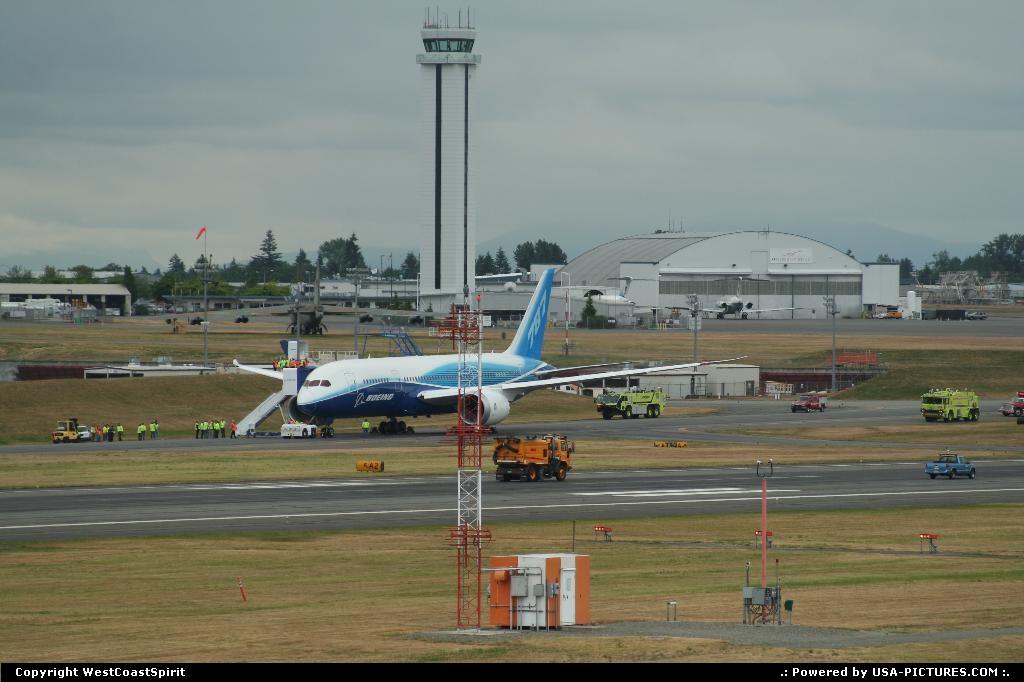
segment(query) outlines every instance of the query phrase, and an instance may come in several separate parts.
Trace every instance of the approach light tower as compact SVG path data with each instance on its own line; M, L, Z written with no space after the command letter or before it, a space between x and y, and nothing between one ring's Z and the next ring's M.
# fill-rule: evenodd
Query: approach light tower
M425 52L417 55L416 60L420 65L421 97L421 237L420 244L421 296L432 301L434 310L444 310L451 303L461 303L465 295L474 293L476 249L475 157L472 124L475 117L475 107L473 94L475 71L482 57L472 54L476 33L472 27L468 11L465 16L460 12L453 28L447 14L432 15L428 12L421 34Z

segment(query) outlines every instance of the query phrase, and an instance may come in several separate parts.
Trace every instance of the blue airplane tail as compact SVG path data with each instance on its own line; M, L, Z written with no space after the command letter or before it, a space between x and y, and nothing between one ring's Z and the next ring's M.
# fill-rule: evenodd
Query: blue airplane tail
M554 269L550 268L543 273L521 323L511 344L506 352L537 360L541 359L541 353L547 322L548 310Z

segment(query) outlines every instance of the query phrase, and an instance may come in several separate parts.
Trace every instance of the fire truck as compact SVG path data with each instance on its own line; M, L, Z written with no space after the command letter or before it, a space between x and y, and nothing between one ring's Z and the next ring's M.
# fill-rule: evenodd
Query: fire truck
M962 420L967 421L977 421L980 414L978 398L974 391L959 390L947 388L945 389L932 389L921 396L921 412L926 421L931 422L939 420L947 422Z

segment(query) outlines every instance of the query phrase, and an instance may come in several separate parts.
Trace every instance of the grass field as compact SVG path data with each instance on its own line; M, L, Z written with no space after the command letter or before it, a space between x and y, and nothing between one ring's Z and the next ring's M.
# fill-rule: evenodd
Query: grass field
M9 544L0 547L0 658L6 661L524 661L521 641L490 638L469 645L424 640L415 633L452 629L455 603L451 553L444 528L433 527L386 531L268 534ZM1019 589L1024 579L1022 505L828 513L778 512L771 517L785 598L795 600L794 623L842 628L922 631L1019 626ZM677 599L680 619L738 622L745 562L759 562L750 534L758 515L752 513L648 519L580 519L579 529L598 520L615 526L616 542L597 542L584 529L578 533L576 551L592 555L592 614L596 623L664 620L665 599ZM741 646L722 641L652 637L539 638L531 640L529 661L546 661L1021 661L1024 636L979 635L976 639L872 648L813 649L797 644L782 648ZM570 522L498 524L488 555L570 550ZM918 532L940 533L940 554L919 553ZM237 579L243 580L250 601L240 601Z

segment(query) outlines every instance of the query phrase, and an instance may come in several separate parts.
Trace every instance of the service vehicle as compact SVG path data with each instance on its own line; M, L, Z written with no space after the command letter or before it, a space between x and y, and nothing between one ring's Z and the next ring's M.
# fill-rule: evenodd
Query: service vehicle
M318 433L317 425L300 422L282 423L281 432L281 438L316 438Z
M816 394L803 394L796 400L791 402L791 412L796 412L800 411L805 412L816 411L823 412L827 405L827 397Z
M85 427L86 438L83 438L81 428L76 417L72 417L66 420L58 420L56 429L52 433L52 441L54 444L62 442L78 442L84 440L89 440L87 427Z
M978 421L980 414L978 397L973 391L959 390L947 388L945 389L932 389L921 396L921 412L926 421L931 422L939 420L948 422L960 420L971 421Z
M967 311L965 314L965 319L970 320L983 320L987 319L987 313L980 311Z
M926 463L925 467L925 471L932 480L939 476L946 476L951 479L957 476L966 476L972 479L976 478L976 473L974 465L964 457L960 455L947 451L940 454L936 460Z
M507 482L514 479L533 482L546 478L554 478L558 481L564 481L568 472L572 469L572 456L576 445L562 434L549 434L541 436L519 436L495 437L492 459L496 466L496 480Z
M663 412L667 404L665 393L658 387L657 389L647 391L632 389L622 392L614 392L607 389L595 398L597 412L606 420L618 415L624 418L637 418L641 416L656 418Z
M1015 416L1019 417L1024 415L1024 391L1018 391L1016 396L1001 405L1000 410L1001 414L1005 416Z

